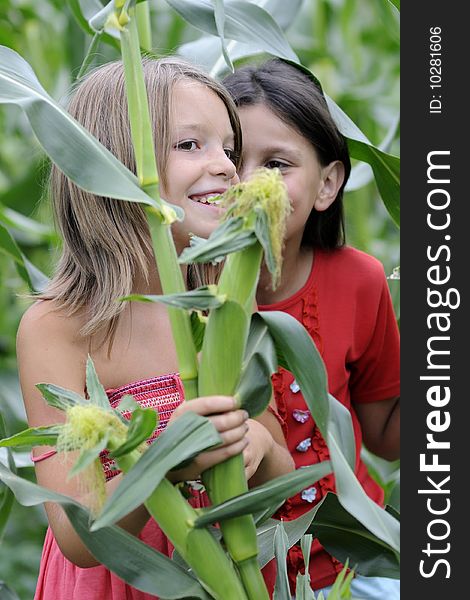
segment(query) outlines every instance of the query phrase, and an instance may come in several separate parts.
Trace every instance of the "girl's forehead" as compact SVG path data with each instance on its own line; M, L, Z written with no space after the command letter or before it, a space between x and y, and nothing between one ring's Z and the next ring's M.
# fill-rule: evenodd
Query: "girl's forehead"
M179 129L184 128L197 129L209 124L213 124L219 127L227 128L232 132L228 110L225 104L216 92L203 83L195 80L183 79L174 84L172 95L171 109L173 125Z
M274 112L270 107L263 103L257 103L257 104L245 106L239 108L239 115L244 134L261 135L269 137L272 136L276 139L288 139L294 141L299 141L305 139L294 126L287 122Z

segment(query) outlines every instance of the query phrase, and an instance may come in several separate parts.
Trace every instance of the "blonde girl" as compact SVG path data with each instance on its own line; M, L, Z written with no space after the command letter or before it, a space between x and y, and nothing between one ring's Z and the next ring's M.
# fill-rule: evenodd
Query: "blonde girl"
M185 404L166 307L158 304L120 303L115 300L131 293L162 294L144 211L138 204L97 197L82 191L53 166L51 178L51 195L55 217L63 241L62 252L50 286L24 314L18 333L17 348L20 379L29 425L34 427L62 421L64 414L46 404L35 387L38 382L53 383L86 395L85 364L90 354L112 406L116 407L124 394L131 394L140 405L153 407L159 415L158 435L172 419L189 409L209 417L222 436L223 446L200 455L189 467L168 476L174 481L197 478L204 469L242 451L244 455L247 477L257 482L292 469L292 460L283 445L282 432L270 413L253 422L243 410L234 410L234 398L221 396L199 398ZM178 252L187 245L189 232L205 237L218 221L220 209L207 203L208 196L221 193L237 180L236 169L241 143L240 125L233 103L223 88L202 72L184 62L170 58L145 61L144 65L163 198L185 210L185 221L174 225L173 233ZM140 600L151 597L130 587L97 562L84 546L58 505L47 505L48 524L35 599ZM130 169L135 169L129 129L122 63L116 61L92 72L76 89L68 108L71 114ZM37 448L32 452L39 484L87 503L76 479L66 479L74 457L63 460L51 449ZM168 554L172 548L142 505L118 524L155 548ZM101 457L109 495L121 478L104 452ZM196 497L195 503L200 505L204 498Z

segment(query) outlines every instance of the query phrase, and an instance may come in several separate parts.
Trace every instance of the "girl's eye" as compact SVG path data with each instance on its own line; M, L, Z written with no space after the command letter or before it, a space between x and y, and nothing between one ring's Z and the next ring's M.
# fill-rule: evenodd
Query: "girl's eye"
M282 171L282 170L287 168L288 164L282 161L273 159L265 163L265 167L269 169L273 169L277 168Z
M196 141L192 140L185 140L187 141L178 142L175 146L176 149L186 151L192 151L197 149L197 145Z
M239 157L233 149L229 148L225 148L224 151L227 157L235 164L238 162Z

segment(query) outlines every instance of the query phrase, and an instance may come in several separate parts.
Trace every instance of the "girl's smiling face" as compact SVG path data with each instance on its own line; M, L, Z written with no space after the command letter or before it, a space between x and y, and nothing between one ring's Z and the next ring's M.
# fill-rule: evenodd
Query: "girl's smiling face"
M172 121L169 158L166 167L166 186L162 186L161 194L166 200L183 208L185 212L184 222L174 224L173 233L177 247L181 249L188 244L188 233L207 238L218 223L222 210L215 205L207 203L207 198L223 193L227 188L238 181L235 165L236 159L234 155L234 135L226 107L217 94L200 83L184 79L174 86L172 94Z
M315 149L308 140L282 120L263 103L240 107L239 112L243 135L242 165L240 172L241 179L247 179L257 167L278 168L282 173L293 209L288 220L286 242L297 241L300 246L305 225L312 209L319 211L326 210L334 200L344 177L344 170L340 161L335 161L326 166L320 164Z

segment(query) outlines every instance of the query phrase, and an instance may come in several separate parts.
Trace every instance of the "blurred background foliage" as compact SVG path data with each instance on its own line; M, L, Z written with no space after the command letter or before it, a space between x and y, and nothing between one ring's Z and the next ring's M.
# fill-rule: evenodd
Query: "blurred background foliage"
M304 0L294 3L300 5L286 32L287 38L301 60L320 80L326 93L343 109L376 146L386 142L386 151L399 155L399 15L393 3L386 0ZM1 107L0 112L0 223L6 226L28 259L50 276L59 241L54 233L47 199L47 163L22 113L13 107ZM78 3L73 0L3 0L0 4L0 44L14 49L30 63L45 89L56 99L63 98L78 75L92 38L79 27L71 7ZM354 184L345 196L347 243L380 258L388 275L399 265L399 232L385 209L367 165L361 164L355 171ZM0 251L0 410L5 419L7 433L11 434L25 427L25 416L16 373L15 335L22 314L31 301L27 296L28 290L16 271L13 259ZM25 508L15 504L0 546L0 599L6 592L2 580L23 600L33 598L46 522L43 509ZM183 45L205 36L186 22L163 0L151 0L152 50L157 55L175 52ZM368 452L364 454L374 476L384 487L387 498L397 507L398 501L399 464L378 460ZM91 67L118 57L118 51L113 45L101 42L91 55ZM24 476L34 477L28 454L15 453L15 461ZM399 281L391 278L390 285L396 311L399 318ZM0 509L5 488L0 488Z

